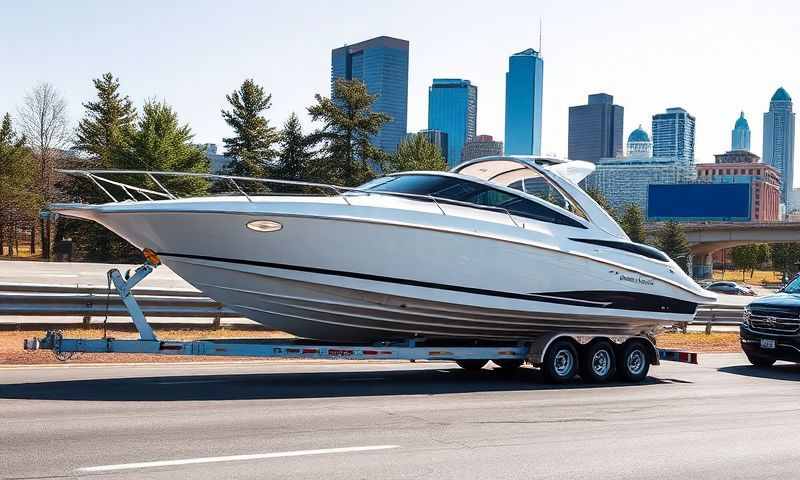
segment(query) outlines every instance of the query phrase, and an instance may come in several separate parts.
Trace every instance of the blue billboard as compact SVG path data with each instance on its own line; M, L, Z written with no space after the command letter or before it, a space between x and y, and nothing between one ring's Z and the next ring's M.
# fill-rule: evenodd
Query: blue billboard
M655 221L673 220L678 221L749 221L751 217L751 187L750 183L729 184L698 183L694 184L654 184L648 186L648 203L647 214L648 220Z

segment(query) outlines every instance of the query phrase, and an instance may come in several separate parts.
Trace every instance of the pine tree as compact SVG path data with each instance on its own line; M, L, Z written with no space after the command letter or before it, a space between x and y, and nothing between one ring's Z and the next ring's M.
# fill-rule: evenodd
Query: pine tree
M151 100L145 103L142 116L132 137L130 144L123 157L123 168L157 171L167 171L201 173L209 173L209 163L203 151L192 143L193 135L188 124L180 124L176 113L168 104ZM199 178L165 176L161 182L173 193L179 196L190 196L203 194L208 189L208 181ZM151 185L152 189L157 189L156 185Z
M634 204L630 204L625 208L623 216L621 220L620 225L632 241L638 243L646 243L646 233L644 227L644 216L638 205Z
M333 99L316 95L316 104L307 109L313 121L322 122L323 126L311 136L314 142L322 142L321 156L314 164L314 174L317 180L351 186L365 182L374 176L372 166L380 170L387 158L386 154L371 143L371 137L377 134L383 126L392 119L386 114L373 112L370 108L378 96L369 94L364 83L358 80L351 81L339 79L335 82Z
M422 135L415 134L410 136L399 145L395 154L390 157L385 171L390 172L412 171L418 170L425 171L445 171L447 166L440 150Z
M101 78L92 80L97 93L97 100L83 103L86 112L84 118L80 121L76 133L76 148L91 155L95 159L95 163L102 168L111 168L116 166L114 158L129 142L134 131L137 115L136 110L128 96L124 96L119 92L120 84L119 79L114 77L111 73L104 73Z
M268 175L274 159L277 153L274 146L279 140L279 135L275 128L270 126L263 113L271 107L271 95L266 93L264 89L251 79L246 79L239 89L226 96L227 101L231 104L231 110L222 110L222 117L234 131L233 137L223 139L225 150L224 155L232 159L224 169L225 174L241 176L254 176L263 177Z
M657 243L659 248L676 262L682 268L686 270L689 247L685 233L681 225L674 221L668 221L662 227L657 236Z
M25 145L25 138L17 135L13 128L10 115L6 112L0 125L0 255L3 254L3 244L8 245L8 254L12 256L12 248L17 228L21 226L31 226L37 218L37 213L42 204L42 198L37 188L37 163L30 151Z
M296 114L292 113L287 120L284 125L280 135L280 152L276 164L273 168L271 178L290 180L305 180L308 178L309 166L312 156L308 139L303 133L301 124Z

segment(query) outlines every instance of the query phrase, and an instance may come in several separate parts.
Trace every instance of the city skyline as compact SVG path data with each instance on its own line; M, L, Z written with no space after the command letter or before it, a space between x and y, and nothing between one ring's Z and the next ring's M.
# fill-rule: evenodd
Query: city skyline
M477 108L478 88L467 79L434 78L429 89L428 100L428 130L438 130L446 133L448 141L448 153L446 158L449 167L453 167L460 163L461 155L464 144L472 140L476 134Z
M481 87L477 130L504 141L504 75L509 54L538 43L538 20L543 17L543 55L548 60L543 106L542 154L567 155L568 106L582 103L589 92L608 91L626 110L625 135L641 123L648 126L651 115L673 105L682 105L698 118L696 162L707 163L730 144L731 122L743 109L752 119L765 111L765 102L780 84L791 92L800 91L800 66L782 60L793 55L790 45L773 38L795 34L790 12L798 9L792 2L776 2L768 8L743 1L733 9L728 2L714 5L685 2L653 6L648 16L635 15L635 2L528 5L521 2L496 11L491 17L478 18L470 14L470 5L456 12L443 6L424 4L427 15L418 17L413 1L394 5L351 2L362 14L357 17L340 16L335 5L309 1L302 11L292 4L252 5L233 11L216 3L200 1L166 6L153 2L149 7L133 10L101 2L88 2L77 5L49 5L45 16L34 5L6 5L5 12L15 20L4 27L1 44L15 47L5 53L5 70L13 73L0 81L0 111L14 114L25 93L38 81L50 81L66 97L73 126L83 114L81 103L93 98L92 79L109 70L121 79L123 91L140 107L147 98L165 99L193 129L196 143L218 143L230 133L218 113L225 105L224 97L251 76L273 95L273 107L266 115L278 127L295 110L308 130L311 125L304 112L316 93L329 94L331 48L380 35L396 36L411 41L407 132L427 127L426 89L434 77L469 78ZM748 67L722 83L716 74L742 58L748 58ZM751 151L762 151L760 120L752 129ZM459 38L459 42L441 41L441 16L448 18L448 37ZM311 41L297 41L296 32L312 22L318 25L306 35ZM282 18L266 31L258 23L275 16ZM681 36L657 35L678 28L690 34ZM114 43L107 38L137 38L136 42ZM693 71L694 75L658 75L670 71ZM694 12L690 18L679 13L688 9ZM48 62L31 62L31 58L47 58ZM335 16L337 22L321 21Z

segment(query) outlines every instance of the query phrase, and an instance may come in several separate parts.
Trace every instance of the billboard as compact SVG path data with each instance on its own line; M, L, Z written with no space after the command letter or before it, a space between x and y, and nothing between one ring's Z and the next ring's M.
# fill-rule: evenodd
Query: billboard
M648 186L648 200L647 219L653 221L664 221L668 220L685 221L749 221L751 217L751 185L747 183L731 183L727 184L707 183L697 183L693 184L653 184Z

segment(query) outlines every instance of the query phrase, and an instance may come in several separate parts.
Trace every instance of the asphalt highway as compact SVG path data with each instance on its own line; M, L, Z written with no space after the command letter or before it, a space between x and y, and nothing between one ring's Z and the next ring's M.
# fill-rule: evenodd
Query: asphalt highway
M664 362L643 385L588 386L579 384L557 387L542 385L538 371L528 368L511 375L487 369L472 375L449 363L258 362L214 364L22 367L0 368L0 479L80 478L171 479L271 478L380 479L672 479L676 478L731 479L796 478L800 461L800 367L784 363L771 370L748 367L742 354L704 355L699 366Z

